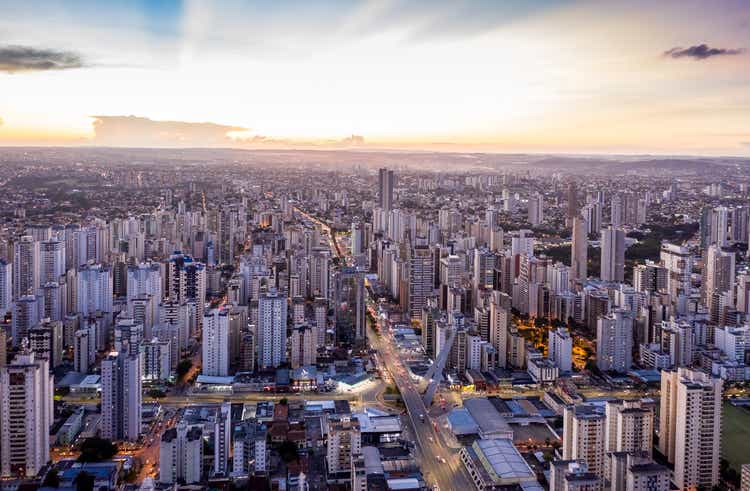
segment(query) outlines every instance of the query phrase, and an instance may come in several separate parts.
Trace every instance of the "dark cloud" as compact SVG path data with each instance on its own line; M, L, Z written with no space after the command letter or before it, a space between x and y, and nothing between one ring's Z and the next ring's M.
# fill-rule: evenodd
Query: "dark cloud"
M710 47L706 44L701 44L686 48L676 47L664 52L663 55L669 57L677 59L680 58L691 58L697 60L703 60L712 57L718 56L737 55L742 53L743 49L736 49L714 48Z
M217 124L208 122L200 123L176 121L155 121L144 117L128 116L92 116L95 135L93 143L108 146L179 147L196 147L229 145L231 141L227 133L238 131L248 131L242 127Z
M77 68L81 68L85 65L80 55L67 51L60 51L52 49L46 49L15 45L0 45L0 71L10 73L19 72L40 71L61 70Z

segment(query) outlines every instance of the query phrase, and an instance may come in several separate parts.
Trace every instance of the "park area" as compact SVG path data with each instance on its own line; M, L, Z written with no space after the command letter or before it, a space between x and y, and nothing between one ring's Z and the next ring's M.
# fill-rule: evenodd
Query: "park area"
M731 467L740 473L742 464L750 463L750 450L747 449L750 444L750 409L742 407L736 407L726 401L723 406L722 437L722 457L729 461Z

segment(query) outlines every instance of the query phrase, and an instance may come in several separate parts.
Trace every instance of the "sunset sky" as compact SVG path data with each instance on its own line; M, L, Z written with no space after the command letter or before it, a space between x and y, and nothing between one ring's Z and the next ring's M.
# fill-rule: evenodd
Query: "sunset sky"
M232 146L258 148L287 147L348 147L540 152L654 153L750 155L750 1L582 1L435 0L165 1L0 1L0 145Z

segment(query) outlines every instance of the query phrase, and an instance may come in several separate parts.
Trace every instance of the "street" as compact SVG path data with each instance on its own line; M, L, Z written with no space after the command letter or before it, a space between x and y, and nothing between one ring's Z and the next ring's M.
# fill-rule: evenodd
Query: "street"
M400 392L406 408L421 459L422 471L428 484L436 484L440 490L473 489L474 485L467 474L457 452L448 448L437 431L427 409L424 404L421 395L412 381L408 371L397 354L394 341L387 328L380 329L381 335L376 334L370 325L368 325L368 334L370 346L377 350L378 354Z

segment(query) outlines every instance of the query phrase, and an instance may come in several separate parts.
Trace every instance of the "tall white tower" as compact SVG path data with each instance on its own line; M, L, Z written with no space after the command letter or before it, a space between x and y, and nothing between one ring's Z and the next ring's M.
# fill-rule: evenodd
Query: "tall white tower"
M52 421L53 385L47 360L39 358L24 345L11 364L0 368L0 475L7 477L19 475L36 476L39 471L49 460L49 429Z
M202 349L203 363L202 374L208 376L227 376L229 372L229 314L228 310L212 309L204 314L203 321Z
M272 289L260 296L258 304L258 324L257 328L258 364L259 369L275 368L283 362L286 358L287 328L287 300L274 289Z
M131 354L112 352L101 362L102 410L101 437L113 440L120 440L137 441L141 430L141 408L142 404L141 367L140 354Z

